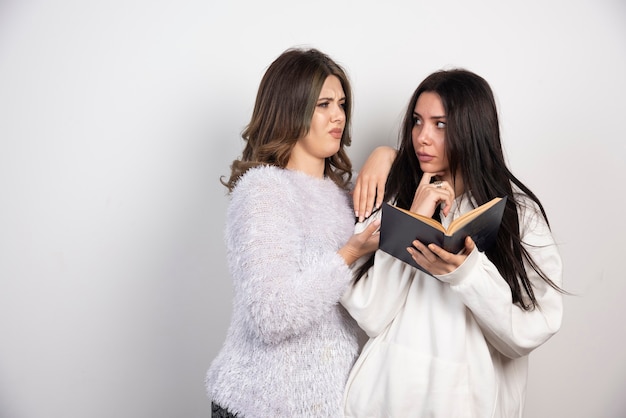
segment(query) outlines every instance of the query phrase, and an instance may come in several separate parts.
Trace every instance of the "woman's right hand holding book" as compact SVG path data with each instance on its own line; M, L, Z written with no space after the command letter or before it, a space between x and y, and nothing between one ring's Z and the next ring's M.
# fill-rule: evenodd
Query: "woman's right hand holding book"
M377 219L366 226L362 232L354 234L343 247L339 249L338 254L343 257L347 265L350 265L363 256L371 254L378 249L380 238L380 220Z

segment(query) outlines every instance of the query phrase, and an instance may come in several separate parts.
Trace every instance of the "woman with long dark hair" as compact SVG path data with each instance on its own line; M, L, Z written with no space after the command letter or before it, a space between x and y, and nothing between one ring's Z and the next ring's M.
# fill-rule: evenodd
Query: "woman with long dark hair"
M470 237L466 238L465 248L459 254L452 254L432 244L427 246L416 240L407 251L430 275L379 250L368 259L361 260L354 284L341 301L370 337L351 373L345 393L345 414L349 417L411 416L418 417L522 417L526 389L528 354L558 331L562 319L561 259L550 230L545 210L536 195L507 169L502 149L496 105L491 88L482 77L462 69L434 72L418 86L409 102L400 133L400 145L385 185L384 199L402 208L439 220L446 226L457 217L497 197L508 197L496 244L485 252L479 251ZM364 221L364 226L379 218L380 210Z

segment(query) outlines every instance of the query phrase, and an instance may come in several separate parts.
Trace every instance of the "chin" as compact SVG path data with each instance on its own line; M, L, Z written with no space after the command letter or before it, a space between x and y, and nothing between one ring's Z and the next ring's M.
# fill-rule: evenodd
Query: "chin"
M334 155L338 153L340 149L340 147L338 146L332 150L331 151L329 157Z
M438 173L447 171L447 169L437 164L420 162L420 167L423 172L432 173Z

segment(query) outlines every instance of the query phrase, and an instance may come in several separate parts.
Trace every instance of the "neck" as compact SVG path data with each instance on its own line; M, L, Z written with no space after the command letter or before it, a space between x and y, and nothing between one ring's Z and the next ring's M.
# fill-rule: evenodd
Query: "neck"
M443 176L442 176L441 180L447 181L449 184L454 186L454 190L455 196L459 196L463 194L464 192L464 184L463 179L459 173L457 171L456 176L456 177L457 178L453 179L450 173L447 173Z
M321 159L310 157L302 156L297 153L292 153L286 166L287 169L299 171L303 172L313 177L322 178L324 177L325 167L325 159Z

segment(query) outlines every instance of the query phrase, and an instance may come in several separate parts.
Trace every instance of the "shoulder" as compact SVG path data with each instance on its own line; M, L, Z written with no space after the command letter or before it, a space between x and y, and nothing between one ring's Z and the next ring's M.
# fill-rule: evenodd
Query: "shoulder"
M339 190L337 186L330 180L316 178L299 171L266 165L252 168L242 175L235 186L231 194L231 207L248 212L258 212L259 210L276 215L280 213L291 212L297 209L308 208L312 206L320 205L322 201L328 204L332 202L344 202L333 196L333 190Z
M240 177L232 191L227 211L227 228L232 231L231 235L240 237L249 232L261 228L266 232L282 222L292 222L294 216L298 214L298 200L293 197L293 188L289 184L289 180L286 176L285 170L274 166L258 166L249 169Z
M532 198L522 191L515 188L513 190L513 198L518 209L521 218L522 215L529 216L536 216L536 214L541 214L541 210L538 204Z
M262 198L274 198L292 193L294 188L292 179L288 170L273 166L264 165L255 167L248 170L240 177L232 191L231 196L232 200L235 201L242 199L248 200Z
M281 168L274 166L259 166L248 170L238 181L232 193L232 201L273 201L273 204L292 206L298 204L307 206L323 204L328 205L347 205L348 199L348 193L328 178L317 178L300 171Z
M237 182L232 192L246 192L261 187L270 187L277 184L284 184L288 182L287 174L287 170L275 166L265 165L261 165L256 167L251 168L244 173Z

